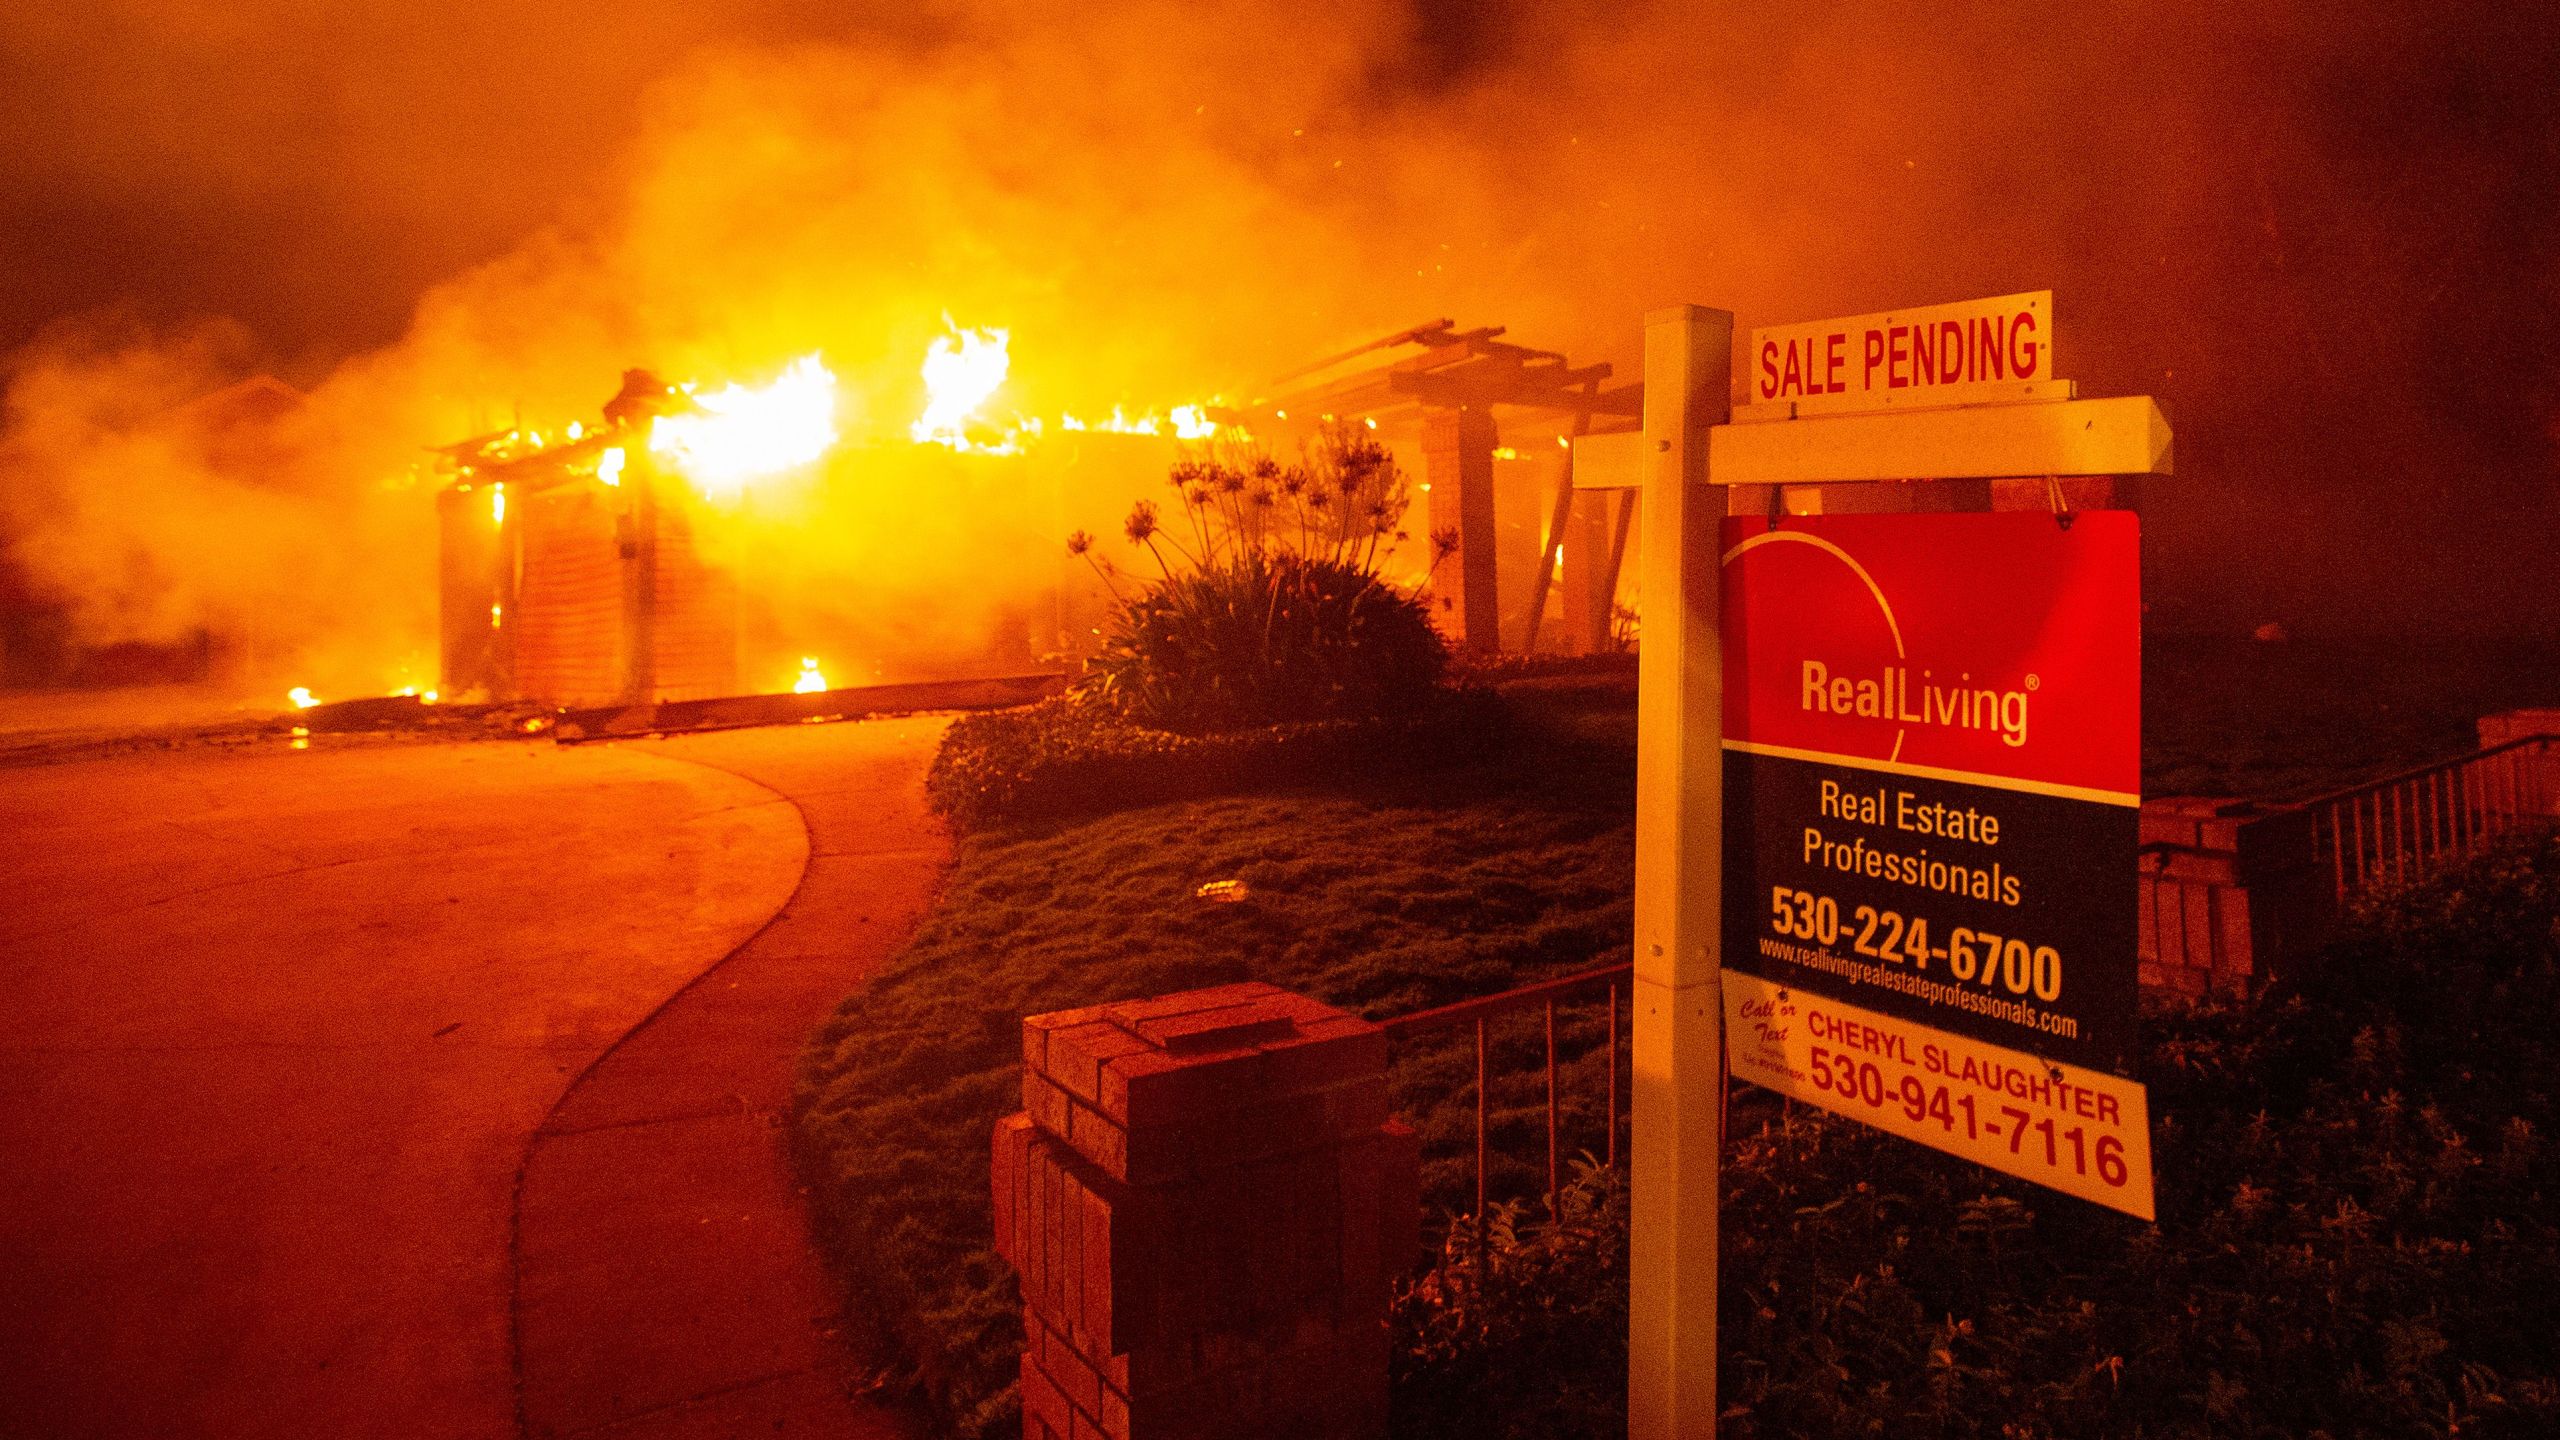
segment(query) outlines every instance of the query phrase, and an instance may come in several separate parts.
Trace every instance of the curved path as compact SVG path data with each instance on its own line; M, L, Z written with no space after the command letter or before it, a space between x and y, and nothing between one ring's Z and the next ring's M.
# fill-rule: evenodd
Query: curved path
M801 1037L919 913L943 859L916 787L941 721L913 720L702 736L631 746L466 745L173 753L0 770L0 1210L0 1430L55 1436L443 1436L894 1433L889 1417L844 1404L830 1320L778 1154L790 1066Z
M948 852L940 828L924 814L920 779L946 721L919 718L733 731L645 742L646 751L742 776L790 798L811 837L807 870L786 906L753 938L670 1000L582 1075L528 1145L519 1202L517 1327L523 1431L531 1437L719 1437L778 1434L891 1440L914 1432L904 1416L845 1398L856 1387L837 1335L846 1322L812 1252L786 1152L791 1070L804 1038L859 979L903 942L930 901Z

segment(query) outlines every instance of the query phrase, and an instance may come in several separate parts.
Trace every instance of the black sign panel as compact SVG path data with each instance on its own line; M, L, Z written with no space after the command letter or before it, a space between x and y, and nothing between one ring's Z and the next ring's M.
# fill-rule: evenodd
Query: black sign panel
M2119 1074L2129 1073L2137 1006L2136 976L2120 952L2135 924L2138 809L2117 804L1905 775L1844 764L1727 750L1724 759L1728 860L1724 936L1724 967L2032 1055Z

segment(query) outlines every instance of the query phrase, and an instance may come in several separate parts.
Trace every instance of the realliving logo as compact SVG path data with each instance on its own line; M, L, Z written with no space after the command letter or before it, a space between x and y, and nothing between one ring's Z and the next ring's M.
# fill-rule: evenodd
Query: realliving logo
M1984 776L2122 804L2139 791L2139 553L2136 520L2126 512L2086 512L2066 530L2048 513L2000 512L1725 518L1723 529L1725 746L1979 780Z
M1800 708L1807 713L1893 720L1903 724L1984 731L2011 748L2024 747L2029 735L2030 693L2040 688L2040 677L2030 672L2018 688L1997 690L1971 684L1971 674L1960 673L1954 685L1938 685L1927 668L1920 671L1916 688L1907 665L1884 665L1872 679L1835 675L1824 662L1803 660Z

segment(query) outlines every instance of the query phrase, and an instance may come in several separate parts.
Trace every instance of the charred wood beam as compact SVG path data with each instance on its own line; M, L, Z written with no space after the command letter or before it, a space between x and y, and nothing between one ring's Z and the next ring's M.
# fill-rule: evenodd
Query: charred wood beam
M1544 354L1492 342L1492 338L1505 333L1505 327L1490 327L1433 338L1432 347L1421 354L1396 361L1388 369L1406 373L1430 370L1482 356Z
M1435 343L1452 329L1455 321L1442 317L1360 345L1304 366L1275 378L1271 383L1275 386L1321 372L1345 361L1376 351L1423 340L1427 337Z
M1508 375L1493 375L1471 378L1434 375L1394 377L1393 388L1397 393L1426 406L1437 407L1504 405L1555 411L1575 415L1641 416L1641 397L1623 391L1589 394L1544 382L1524 383L1515 371Z

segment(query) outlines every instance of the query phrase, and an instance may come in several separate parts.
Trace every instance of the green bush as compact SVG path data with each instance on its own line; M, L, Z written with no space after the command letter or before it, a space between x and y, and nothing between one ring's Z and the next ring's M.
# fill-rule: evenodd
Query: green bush
M1082 687L1142 726L1196 736L1280 724L1383 717L1407 712L1429 700L1449 662L1423 597L1387 581L1382 570L1407 536L1400 527L1409 504L1408 484L1384 446L1365 430L1336 423L1318 434L1297 465L1283 466L1264 451L1214 446L1180 460L1168 475L1180 503L1178 524L1163 521L1150 501L1135 504L1124 531L1158 568L1155 580L1141 582L1095 554L1092 538L1080 532L1068 539L1069 552L1084 557L1122 602ZM1434 537L1434 566L1455 548L1454 535Z
M1396 1337L1391 1380L1391 1432L1399 1437L1433 1435L1478 1437L1625 1434L1625 1350L1628 1315L1628 1194L1622 1172L1602 1168L1585 1154L1559 1195L1556 1216L1545 1216L1543 1201L1497 1202L1489 1206L1481 1244L1472 1219L1449 1215L1435 1264L1395 1297L1390 1318Z
M1447 666L1446 650L1423 602L1351 563L1279 552L1249 550L1166 579L1122 608L1088 672L1092 689L1144 724L1194 736L1273 724L1378 717L1413 711L1429 701Z
M2152 1227L1919 1148L1837 1117L1768 1103L1727 1137L1721 1282L1723 1436L1960 1437L2548 1436L2560 1432L2560 1167L2550 1142L2560 1047L2560 845L2544 840L2372 908L2304 991L2266 1007L2186 1010L2150 1018L2144 1065L2155 1121L2160 1222ZM1497 1261L1541 1283L1473 1287L1456 1250L1398 1304L1398 1376L1400 1437L1622 1435L1623 1332L1590 1321L1625 1285L1623 1211L1595 1209L1557 1238L1533 1229ZM1554 1368L1525 1390L1518 1371L1525 1355L1552 1355Z

